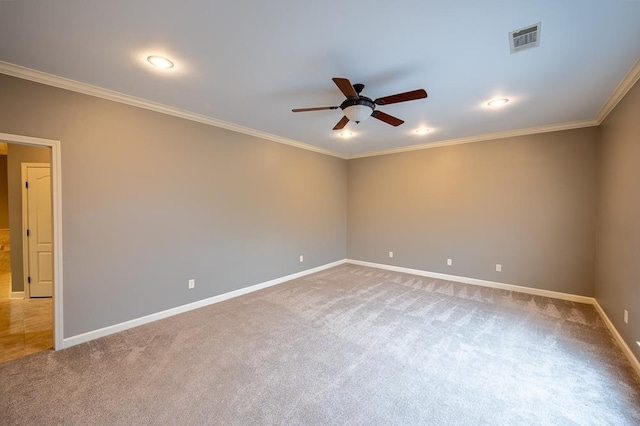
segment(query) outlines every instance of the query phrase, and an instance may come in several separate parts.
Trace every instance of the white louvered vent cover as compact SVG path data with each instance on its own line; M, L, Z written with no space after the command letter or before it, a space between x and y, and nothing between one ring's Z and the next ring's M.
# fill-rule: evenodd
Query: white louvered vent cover
M528 48L537 47L540 45L540 38L541 22L509 33L510 49L512 54Z

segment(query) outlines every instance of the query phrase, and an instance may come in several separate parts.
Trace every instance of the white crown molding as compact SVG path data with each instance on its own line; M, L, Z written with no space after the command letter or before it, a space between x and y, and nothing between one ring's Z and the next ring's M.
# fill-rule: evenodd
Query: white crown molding
M638 59L605 103L597 115L594 119L562 123L551 125L495 133L463 138L440 141L428 142L423 144L407 146L386 150L373 151L368 153L358 154L346 157L347 160L413 151L418 150L485 141L512 137L538 134L557 131L568 130L596 126L600 125L634 85L640 80L640 59Z
M376 156L400 153L419 150L455 145L465 144L513 137L530 135L589 127L597 126L599 123L595 120L582 120L551 125L501 132L469 137L439 141L429 142L421 144L401 147L386 150L374 151L366 153L353 155L348 157L347 160Z
M336 152L228 122L114 91L83 83L6 62L0 61L0 73L48 85L133 106L142 108L209 125L323 154L347 160L406 152L455 145L479 142L558 131L575 129L600 125L608 115L640 78L640 58L616 88L594 119L562 123L462 138L430 142L385 150L373 151L360 154L348 155Z
M114 91L68 79L6 62L0 60L0 73L59 88L145 109L209 125L264 139L291 146L327 155L345 159L345 155L300 142L214 118L162 104Z
M596 121L598 125L602 123L617 105L640 78L640 59L638 59L631 69L616 88L612 94L602 107L597 116Z

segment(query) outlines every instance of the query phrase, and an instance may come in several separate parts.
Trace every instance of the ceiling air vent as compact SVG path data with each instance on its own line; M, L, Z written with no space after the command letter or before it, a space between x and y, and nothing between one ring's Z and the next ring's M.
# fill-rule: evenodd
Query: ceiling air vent
M540 42L540 36L541 22L515 31L510 32L509 35L510 49L512 54L526 49L539 46Z

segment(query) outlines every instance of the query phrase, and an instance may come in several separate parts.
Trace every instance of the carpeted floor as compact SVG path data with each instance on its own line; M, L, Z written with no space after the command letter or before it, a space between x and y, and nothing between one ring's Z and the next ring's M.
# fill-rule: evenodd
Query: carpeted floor
M592 306L344 264L316 274L58 352L49 351L0 365L0 425L224 424L387 425L437 424L476 425L640 425L640 381Z

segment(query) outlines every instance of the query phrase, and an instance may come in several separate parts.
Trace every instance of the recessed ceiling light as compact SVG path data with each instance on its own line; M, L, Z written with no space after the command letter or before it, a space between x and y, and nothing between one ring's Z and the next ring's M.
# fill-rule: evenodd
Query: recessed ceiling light
M339 136L346 139L350 138L354 136L354 133L349 131L344 131L339 133Z
M158 68L169 69L174 67L174 63L168 59L160 56L153 55L147 57L147 61Z
M424 135L430 132L430 129L428 128L418 128L413 132L419 135Z
M491 107L497 107L502 106L509 102L509 99L505 98L500 98L502 99L495 99L488 102L487 105Z

